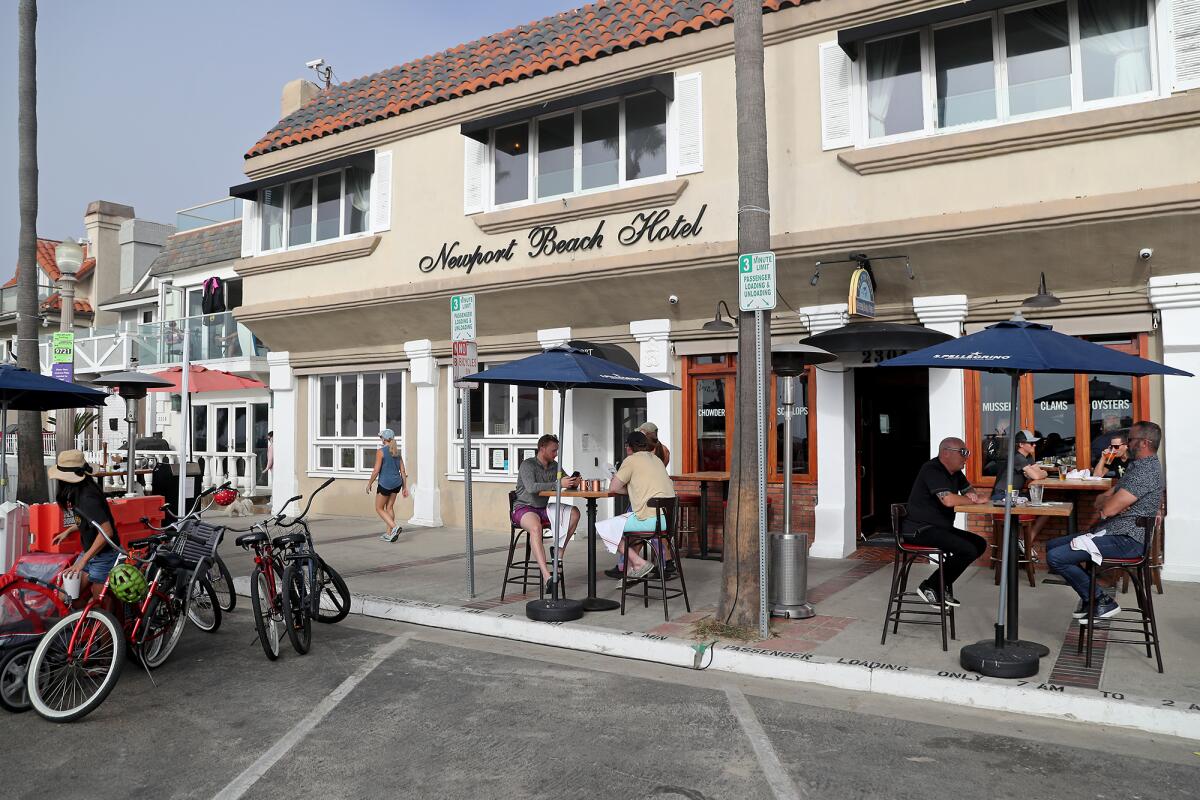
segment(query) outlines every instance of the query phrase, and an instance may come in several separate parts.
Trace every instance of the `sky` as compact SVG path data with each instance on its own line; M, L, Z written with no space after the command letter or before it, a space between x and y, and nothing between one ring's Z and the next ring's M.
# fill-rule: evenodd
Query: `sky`
M229 187L244 181L243 154L278 121L282 85L295 78L314 77L304 64L319 57L333 66L335 82L346 81L583 4L583 0L343 0L320 2L310 0L207 0L198 3L179 0L42 0L37 4L39 197L38 236L53 239L84 235L83 214L89 201L106 200L133 206L138 217L173 224L175 211L226 196ZM17 3L0 3L0 52L7 81L1 83L0 182L0 283L14 274L19 229L17 171Z

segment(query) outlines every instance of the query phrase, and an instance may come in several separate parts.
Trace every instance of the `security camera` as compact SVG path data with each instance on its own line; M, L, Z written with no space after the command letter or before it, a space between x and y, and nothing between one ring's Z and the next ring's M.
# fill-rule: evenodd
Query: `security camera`
M325 63L322 57L317 59L306 62L306 67L310 69L318 69L326 64Z
M677 295L672 294L668 298L668 303L672 305L676 305L679 303L679 299Z
M1139 258L1142 260L1150 260L1153 255L1153 248L1142 248L1139 252Z

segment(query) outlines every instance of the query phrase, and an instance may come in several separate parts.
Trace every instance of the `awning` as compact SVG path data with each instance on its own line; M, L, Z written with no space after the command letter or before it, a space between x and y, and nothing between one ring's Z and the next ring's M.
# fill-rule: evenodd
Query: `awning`
M462 123L460 129L461 133L483 143L488 143L490 129L496 127L527 120L537 116L649 90L658 92L668 100L673 100L674 84L674 73L663 73L637 79L544 103L498 114Z
M870 23L838 31L838 44L852 60L858 59L859 47L862 42L908 31L918 28L1021 4L1024 0L960 0L951 4L906 15Z
M229 195L257 202L257 193L261 189L335 170L351 167L357 167L371 171L374 169L374 149L328 161L319 163L288 172L234 186L229 189Z

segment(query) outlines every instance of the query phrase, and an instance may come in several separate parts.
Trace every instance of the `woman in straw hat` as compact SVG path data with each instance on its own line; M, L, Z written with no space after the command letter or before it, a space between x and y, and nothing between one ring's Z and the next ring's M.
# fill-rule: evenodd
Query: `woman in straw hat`
M54 542L58 544L74 532L79 530L83 551L68 570L68 574L76 573L80 575L80 598L86 597L85 590L90 586L93 594L98 595L115 563L118 554L97 531L95 526L99 525L115 542L116 538L115 522L99 484L91 476L92 469L81 450L68 450L59 454L56 465L48 470L49 477L57 481L56 501L64 513L73 512L76 521L55 537Z

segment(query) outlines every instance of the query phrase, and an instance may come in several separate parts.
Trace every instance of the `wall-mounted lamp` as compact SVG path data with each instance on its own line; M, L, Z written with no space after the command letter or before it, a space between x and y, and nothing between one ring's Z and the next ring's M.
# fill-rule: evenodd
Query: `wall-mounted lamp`
M726 314L732 319L737 319L730 311L724 300L718 301L716 314L714 320L707 322L702 325L703 330L711 332L727 332L732 330L736 327L734 323L723 319L721 311L723 306Z
M1038 290L1035 295L1024 299L1021 304L1023 307L1038 308L1045 308L1057 306L1061 304L1061 300L1048 291L1044 271L1040 276L1040 281Z

